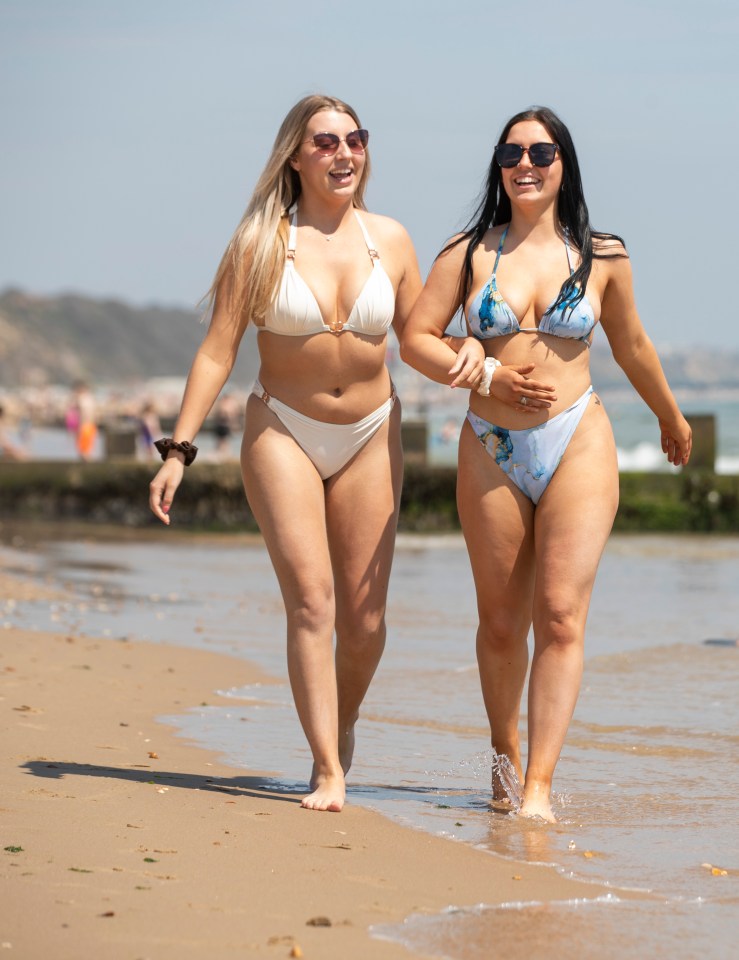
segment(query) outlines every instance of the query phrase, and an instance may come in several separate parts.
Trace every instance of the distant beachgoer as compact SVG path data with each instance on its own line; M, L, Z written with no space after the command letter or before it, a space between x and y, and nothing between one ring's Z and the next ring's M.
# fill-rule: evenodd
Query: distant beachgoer
M687 464L691 449L691 431L668 386L656 352L636 314L629 258L620 237L591 230L571 133L550 109L534 108L515 115L504 128L491 160L486 190L468 229L448 243L437 259L404 331L401 356L432 379L447 384L452 354L440 338L459 307L485 355L486 378L472 395L459 446L458 507L476 584L479 621L477 652L483 693L495 754L510 760L523 786L520 814L554 820L550 797L552 779L577 699L583 666L585 624L597 567L615 517L619 488L616 449L608 417L590 382L589 349L598 318L618 363L658 420L663 450L671 464ZM528 664L527 635L533 622L534 642L528 697L528 762L524 778L518 731L520 705ZM524 377L517 381L498 363L535 364L537 376L557 386L548 399ZM510 795L505 760L493 768L493 802L505 808Z
M9 460L18 461L27 459L27 453L22 447L12 441L7 431L5 409L3 405L0 405L0 457Z
M351 106L331 97L312 95L300 100L287 114L244 217L224 255L213 285L214 305L210 327L191 369L174 436L158 443L166 461L150 485L150 506L157 518L168 524L174 495L197 449L191 444L229 376L247 323L257 326L261 367L247 409L241 463L246 493L272 559L286 608L288 670L297 711L314 758L309 791L301 805L314 810L340 811L345 801L345 776L352 762L355 721L385 645L385 610L401 491L400 406L384 360L390 326L399 334L422 286L415 255L407 233L396 221L365 211L364 192L369 172L368 135ZM483 372L476 345L470 364L463 343L454 359L460 383Z
M77 381L73 387L72 401L68 409L65 420L67 428L74 432L76 449L80 458L86 461L92 458L94 451L98 433L95 398L88 384L83 381Z
M150 401L145 401L142 406L138 418L139 435L143 452L146 457L154 457L157 452L155 446L155 438L161 434L161 426L159 416L155 405Z
M220 460L228 459L232 456L231 440L238 427L239 412L238 404L231 394L223 393L215 406L213 432L216 438L216 457Z

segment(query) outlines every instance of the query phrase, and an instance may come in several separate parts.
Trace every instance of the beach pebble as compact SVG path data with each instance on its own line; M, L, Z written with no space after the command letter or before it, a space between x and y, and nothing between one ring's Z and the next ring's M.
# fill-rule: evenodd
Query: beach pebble
M302 950L299 945L295 944L291 949L289 956L292 958L302 958L304 955Z

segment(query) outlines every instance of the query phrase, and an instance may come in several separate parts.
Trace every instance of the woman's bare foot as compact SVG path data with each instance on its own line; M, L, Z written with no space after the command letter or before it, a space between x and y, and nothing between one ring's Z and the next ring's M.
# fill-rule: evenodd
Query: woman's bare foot
M311 792L301 800L301 807L312 810L335 812L339 812L343 809L346 791L344 778L343 774L320 774L315 772L315 766L310 783Z
M523 801L518 812L520 816L531 818L539 818L554 824L556 820L551 807L550 792L550 785L539 782L532 782L527 778L524 787Z

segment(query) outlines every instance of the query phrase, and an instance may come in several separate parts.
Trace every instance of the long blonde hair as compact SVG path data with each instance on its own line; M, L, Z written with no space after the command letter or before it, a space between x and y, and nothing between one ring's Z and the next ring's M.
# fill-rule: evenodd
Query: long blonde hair
M355 111L347 103L330 96L314 94L303 98L292 107L281 124L269 158L255 188L246 210L222 257L212 285L204 298L210 307L223 281L228 280L224 290L229 299L228 308L233 315L261 319L269 306L282 273L287 246L287 212L300 196L301 188L299 176L290 163L303 140L308 121L318 112L328 110L349 114L359 129L361 124ZM366 155L365 165L353 198L354 206L365 210L364 193L370 169L369 155Z

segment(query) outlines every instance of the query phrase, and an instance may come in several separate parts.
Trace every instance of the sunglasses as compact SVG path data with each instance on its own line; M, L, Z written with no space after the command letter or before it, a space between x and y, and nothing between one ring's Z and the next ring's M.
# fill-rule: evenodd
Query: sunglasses
M369 138L369 132L365 129L360 128L349 132L345 138L341 138L337 135L332 133L318 133L302 143L312 143L315 148L320 151L326 153L334 153L338 150L340 142L345 142L350 150L355 153L362 153L367 146Z
M534 143L528 148L512 143L502 143L495 146L494 153L499 166L503 168L511 168L517 166L521 160L524 153L528 153L531 164L536 167L544 167L549 166L554 162L558 148L557 144L548 142Z

